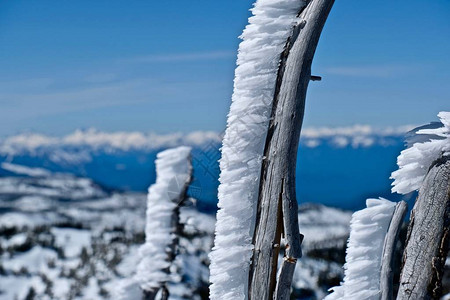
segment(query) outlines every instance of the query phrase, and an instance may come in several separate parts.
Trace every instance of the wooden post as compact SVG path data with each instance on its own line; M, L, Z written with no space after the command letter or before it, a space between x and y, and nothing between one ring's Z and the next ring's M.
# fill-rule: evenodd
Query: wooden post
M183 189L178 198L173 199L172 202L178 204L172 212L171 218L171 222L172 230L174 237L172 242L167 249L168 261L172 264L176 258L176 254L177 248L179 244L179 237L181 236L183 228L182 224L180 224L180 206L182 206L187 198L186 192L191 181L191 176L188 181L184 184ZM154 300L156 297L159 291L161 291L161 295L160 299L165 300L169 299L170 294L166 282L161 282L160 287L152 290L143 290L143 300ZM170 274L170 266L162 271L166 272L164 273Z
M161 300L168 300L169 298L169 292L166 285L164 285L161 290Z
M153 300L155 299L157 294L159 290L160 289L155 289L153 290L143 290L143 294L141 295L143 295L142 300Z
M295 192L295 175L296 161L299 139L304 112L307 87L311 77L311 65L321 32L335 0L311 0L299 14L299 23L294 29L293 34L288 40L281 58L275 90L272 113L264 153L265 159L262 166L259 197L257 210L256 225L253 242L255 246L249 281L249 298L256 300L273 299L276 290L276 299L288 299L296 261L301 255L301 241L298 223L298 207ZM282 234L286 243L285 257L279 280L276 279L280 242Z
M400 201L396 206L385 240L383 251L381 266L380 286L381 294L381 300L393 300L393 267L395 247L402 224L408 208L406 201Z
M418 198L412 211L408 231L405 250L403 256L403 268L401 274L399 292L397 298L402 300L407 299L415 300L418 299L439 299L442 293L441 288L442 275L449 247L450 233L450 156L442 157L433 163L428 172L420 189Z
M171 274L170 265L172 265L176 258L177 253L177 249L179 246L179 238L183 232L183 224L180 223L180 207L183 206L187 199L187 191L190 184L192 180L192 159L190 154L188 158L189 168L189 176L185 182L176 182L176 184L182 184L181 190L179 194L176 194L168 190L168 195L175 198L170 199L171 202L175 204L175 206L171 213L171 222L170 220L171 231L173 238L171 244L166 248L167 260L170 264L168 268L161 270L167 274ZM167 287L167 282L159 282L160 286L154 289L150 290L143 290L142 299L145 300L154 300L161 290L160 296L161 295L158 299L165 300L169 299L170 293Z
M161 289L157 289L150 291L144 290L142 300L155 300L157 295L160 290L161 292L160 300L168 300L169 296L169 292L166 285L164 284L159 288Z

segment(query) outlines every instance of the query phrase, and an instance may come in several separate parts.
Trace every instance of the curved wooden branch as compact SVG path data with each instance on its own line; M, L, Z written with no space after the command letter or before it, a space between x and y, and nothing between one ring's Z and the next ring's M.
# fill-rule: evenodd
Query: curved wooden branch
M383 250L381 270L380 280L381 300L389 300L393 299L393 267L395 247L402 224L408 208L406 201L400 201L396 206L385 240Z
M263 162L254 238L254 252L249 281L249 298L257 300L273 299L276 288L277 299L288 299L296 260L301 257L300 236L298 222L298 210L295 192L295 171L299 137L304 113L306 93L311 76L311 65L321 32L335 0L311 0L308 4L299 14L300 22L294 29L293 35L287 42L286 47L281 59L273 103L272 116L266 140L265 153L265 161ZM276 278L280 241L282 233L286 243L285 262L282 267L278 288Z
M404 265L401 274L399 291L397 299L409 299L413 300L422 299L440 299L442 275L449 246L450 233L450 157L447 156L440 159L433 164L425 178L419 193L419 195L412 212L408 231L407 242L403 257L403 261Z

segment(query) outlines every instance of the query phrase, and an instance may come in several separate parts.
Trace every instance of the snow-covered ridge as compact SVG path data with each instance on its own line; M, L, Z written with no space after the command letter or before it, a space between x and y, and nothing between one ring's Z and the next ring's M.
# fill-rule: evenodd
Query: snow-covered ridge
M24 299L31 285L35 288L38 299L69 299L74 287L80 288L84 299L141 299L142 291L134 277L138 259L138 252L145 224L146 195L139 193L109 193L94 185L84 185L89 180L85 178L60 177L54 174L49 177L0 177L0 227L15 227L22 228L14 237L0 236L0 243L4 250L9 247L15 248L27 244L28 233L25 228L40 228L48 226L50 230L31 235L37 244L27 252L17 251L11 256L7 250L0 257L0 263L8 275L0 274L0 300L11 300L16 293L19 299ZM294 289L305 289L315 294L317 299L322 299L328 285L318 278L325 272L339 276L343 275L340 264L317 258L308 257L308 249L340 249L347 238L335 239L344 235L348 236L351 213L314 204L302 204L300 208L300 228L305 237L303 244L304 256L299 260L294 281ZM198 294L193 291L206 287L208 282L207 254L212 244L215 220L214 216L201 213L192 207L181 207L180 220L184 227L184 231L189 238L181 238L180 243L184 250L180 260L175 262L177 270L181 269L182 281L169 288L174 299L179 291L185 293L184 299L195 299ZM59 257L55 251L41 244L47 242L53 235L56 246L64 251L66 257ZM87 249L89 260L84 267L80 267L82 246L86 244L91 236ZM70 228L62 230L59 224L83 224L83 229L74 230ZM43 272L48 277L53 288L45 292L46 284L40 279ZM12 274L13 271L19 271L23 266L29 270L30 275ZM50 269L47 264L47 259L54 259L56 267ZM106 263L117 258L121 258L121 262L117 265ZM85 276L89 276L89 283L79 284ZM99 294L101 286L109 295ZM73 270L74 277L68 277L69 270ZM90 266L96 266L94 275ZM81 195L79 189L84 186L84 190ZM125 232L116 230L121 227ZM78 253L77 258L71 255ZM66 198L62 202L57 199ZM106 247L98 247L99 243Z
M37 295L34 299L71 299L77 290L79 294L75 299L123 299L114 294L118 287L123 287L122 281L131 281L130 289L124 291L125 299L142 299L142 290L133 279L138 261L138 249L142 242L142 232L145 226L145 212L146 196L142 193L110 193L91 183L89 179L52 174L47 177L0 177L0 253L0 264L3 268L0 274L0 300L24 299L32 286ZM189 239L181 237L184 249L182 257L177 263L177 270L182 269L182 281L172 288L171 298L175 298L180 290L185 295L182 299L198 299L197 288L206 287L208 282L207 254L212 244L214 225L215 220L213 216L198 212L194 207L182 207L181 212L181 222L189 226ZM14 232L11 236L5 232Z
M89 148L93 150L146 151L155 150L183 145L200 146L210 143L220 143L222 139L221 133L210 131L195 131L187 134L177 133L167 134L145 133L136 131L132 132L121 131L117 132L104 132L92 128L87 130L77 130L67 135L60 137L51 136L37 133L26 133L15 135L0 139L0 154L7 155L13 155L26 152L35 153L41 149L68 148ZM378 128L368 125L355 125L344 127L312 127L302 129L301 140L302 145L308 147L315 147L322 144L328 144L338 147L368 147L374 145L387 145L391 142L388 138L399 138L414 127L409 125L396 127Z
M432 123L428 126L421 126L418 130L414 130L410 137L414 142L413 144L409 143L410 147L402 151L397 160L399 168L397 171L393 172L391 178L394 179L392 191L402 194L406 194L419 189L432 163L440 157L450 155L450 112L440 112L438 116L441 122L441 126L436 126L436 123Z
M87 146L95 150L108 148L107 149L127 151L134 150L152 150L178 146L182 145L197 146L213 141L219 142L221 139L218 133L210 131L196 131L186 134L176 133L161 135L154 133L130 132L121 131L117 132L103 132L92 128L87 130L78 130L65 136L59 137L49 136L37 133L26 133L8 137L0 141L0 153L7 154L14 154L22 150L32 152L41 148L58 147L85 147Z
M353 148L365 148L378 145L383 146L387 146L398 143L398 139L402 137L415 126L411 125L407 125L395 127L378 128L368 125L357 125L342 127L324 127L308 128L302 129L300 141L301 145L312 148L325 144L338 148L352 147Z
M332 288L333 292L324 300L345 299L360 299L375 300L380 298L380 281L381 263L384 241L393 214L397 203L381 198L379 199L368 199L366 202L367 208L354 213L350 225L350 235L347 248L346 262L344 266L345 272L345 276L343 282L340 286Z
M21 175L26 175L32 177L45 177L51 175L51 172L45 169L41 168L32 168L25 166L9 163L5 162L0 164L0 167L10 172Z

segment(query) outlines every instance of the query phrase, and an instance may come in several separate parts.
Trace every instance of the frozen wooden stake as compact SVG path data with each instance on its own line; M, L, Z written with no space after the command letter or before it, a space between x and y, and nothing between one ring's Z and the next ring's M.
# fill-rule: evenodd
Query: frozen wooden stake
M190 155L191 147L180 147L166 150L159 153L155 162L157 177L156 182L150 187L147 202L146 223L145 232L146 238L145 242L139 249L140 262L138 263L136 276L135 277L143 292L143 300L154 300L160 292L160 300L167 300L169 296L169 291L167 285L170 281L172 276L171 271L171 267L175 259L180 235L182 228L180 224L180 207L186 198L186 192L191 180L192 170L191 159Z
M450 156L444 156L434 162L430 168L425 178L419 191L419 195L412 211L408 231L406 246L403 256L403 268L401 274L399 291L397 299L440 299L442 275L449 247L450 229Z
M393 299L393 267L395 247L402 224L408 208L406 201L400 201L396 206L385 240L383 251L381 266L380 282L381 300L389 300Z
M307 6L299 13L300 23L293 29L293 34L288 40L281 58L273 102L272 117L270 123L264 153L265 159L262 166L259 197L257 211L255 233L253 237L254 250L249 281L249 298L256 300L275 299L289 299L292 279L297 259L301 257L301 240L298 223L298 210L295 192L295 172L298 144L304 112L307 87L311 77L311 64L323 27L335 0L309 0ZM282 234L286 243L285 257L280 272L280 278L276 279L280 243Z

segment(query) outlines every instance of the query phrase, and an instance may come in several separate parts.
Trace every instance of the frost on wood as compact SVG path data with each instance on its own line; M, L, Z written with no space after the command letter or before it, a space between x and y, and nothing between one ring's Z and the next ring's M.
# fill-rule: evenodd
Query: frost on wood
M416 299L439 299L442 293L443 274L445 267L445 262L448 255L450 232L450 155L436 160L430 168L423 182L413 209L411 215L403 258L403 267L401 272L399 289L397 299L405 300Z
M438 128L434 122L428 126L420 127L410 139L414 142L410 147L402 151L397 160L399 170L393 172L391 178L394 179L392 191L402 194L406 194L419 189L432 163L440 157L450 155L450 112L440 112L438 115L442 123Z
M378 199L368 199L366 202L367 208L354 213L350 225L350 235L347 247L346 262L344 266L345 274L343 282L341 286L330 288L334 292L325 298L326 300L343 299L369 299L378 300L380 297L380 283L381 261L386 233L387 233L391 219L395 209L396 203L382 198Z
M127 300L142 299L142 291L137 281L133 277L131 278L124 279L121 281L119 281L117 285L113 287L112 294L113 298L119 300Z
M243 299L247 298L250 260L252 256L252 236L254 231L256 210L260 180L261 164L275 89L280 58L287 40L290 35L298 13L306 4L301 0L260 0L255 3L248 25L240 38L244 40L240 43L234 82L234 91L222 148L220 183L218 195L219 200L217 217L215 245L211 254L210 279L211 283L210 292L211 299Z
M171 280L171 276L169 271L171 264L169 254L171 246L176 238L175 229L173 224L173 214L176 209L185 196L185 192L191 176L190 147L177 147L179 148L170 149L159 153L155 162L157 176L156 183L149 188L146 217L146 225L145 230L146 240L139 250L140 262L137 268L137 273L135 278L144 291L153 291L159 288L163 284Z

